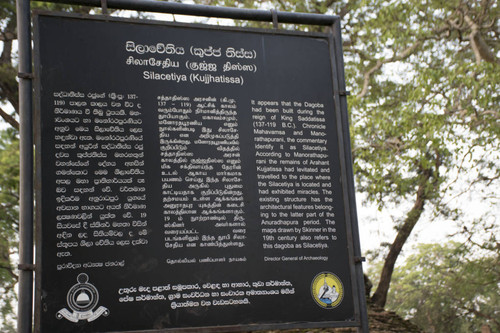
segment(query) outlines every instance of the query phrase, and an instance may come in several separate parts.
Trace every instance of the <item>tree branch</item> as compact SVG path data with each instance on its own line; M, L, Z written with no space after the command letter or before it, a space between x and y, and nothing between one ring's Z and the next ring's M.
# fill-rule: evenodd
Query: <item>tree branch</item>
M10 115L6 112L0 107L0 116L8 123L17 130L19 130L19 123L14 117Z
M471 30L471 32L469 35L469 40L475 56L476 58L476 63L479 65L482 60L492 63L500 63L495 54L491 51L489 47L484 40L480 32L480 28L468 15L464 15L464 19L467 24Z
M407 215L393 242L390 247L389 252L386 257L377 289L372 297L372 301L378 306L384 308L387 300L387 296L396 261L412 231L419 220L424 210L424 206L431 196L431 192L428 187L432 185L434 191L439 185L439 176L438 171L441 164L441 155L436 151L434 171L432 168L427 168L419 167L422 173L422 177L419 183L417 191L414 205Z
M344 17L352 8L354 3L358 1L356 0L351 0L347 2L345 6L343 6L339 12L337 14L340 18L344 18Z
M421 45L421 41L418 41L404 50L399 54L392 57L388 59L379 59L376 64L365 73L364 76L363 86L361 92L355 97L362 98L366 95L368 91L369 83L370 79L373 74L381 69L384 64L403 60L408 57Z
M463 309L480 317L487 319L491 321L500 329L500 321L499 321L493 317L486 314L474 308L466 307L467 306L462 306L462 310ZM459 301L458 299L457 301Z
M9 274L14 280L18 281L18 275L16 275L11 267L5 266L0 266L0 269L2 269L6 270Z
M1 42L16 40L17 38L17 34L13 32L7 31L5 32L0 33L0 41L3 41Z
M12 59L12 42L15 38L16 20L11 18L7 23L4 31L2 31L0 35L0 39L3 43L3 49L2 53L0 57L0 64L6 64L11 65Z

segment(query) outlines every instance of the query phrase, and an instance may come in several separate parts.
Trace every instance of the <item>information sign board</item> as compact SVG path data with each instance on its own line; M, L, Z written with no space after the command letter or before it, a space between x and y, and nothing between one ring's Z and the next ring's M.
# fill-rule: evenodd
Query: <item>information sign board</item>
M37 324L41 332L91 332L142 331L208 327L218 331L238 329L359 325L358 309L346 184L341 138L345 135L334 87L335 58L331 35L220 28L38 13L35 19L35 58L37 86L38 235Z

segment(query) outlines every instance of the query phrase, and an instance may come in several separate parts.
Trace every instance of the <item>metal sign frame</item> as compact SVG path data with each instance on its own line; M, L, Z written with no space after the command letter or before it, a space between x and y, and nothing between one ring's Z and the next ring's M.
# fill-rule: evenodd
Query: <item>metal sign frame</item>
M353 295L357 301L356 312L358 332L368 332L368 325L361 254L357 218L350 143L345 80L341 36L340 17L325 15L230 8L184 4L147 0L134 1L120 0L73 0L59 1L46 1L51 2L102 7L104 13L110 8L178 14L273 22L276 29L278 23L288 23L330 26L330 53L335 56L331 58L335 110L341 110L336 113L339 138L339 150L341 164L345 215L348 222L347 239L353 260L349 265L353 275ZM32 73L30 0L17 0L19 52L19 81L21 158L20 241L20 264L18 322L18 333L32 332L33 300L33 272L35 268L33 261L33 199L34 195L33 184L33 96ZM298 324L287 324L285 325L264 325L225 327L223 331L268 329L273 328L297 328L306 326ZM182 331L221 331L220 327L216 329L210 328L182 329ZM92 17L97 19L126 21L128 19L116 19L105 15ZM332 327L343 326L338 323L332 323ZM40 273L41 267L37 266L35 272ZM41 309L35 309L35 319L39 317L36 313ZM218 29L212 26L203 26L209 29ZM277 33L277 29L266 32ZM257 29L255 31L262 32L266 29ZM286 30L278 33L287 34ZM172 331L177 329L170 329L165 331ZM37 162L36 167L41 167Z

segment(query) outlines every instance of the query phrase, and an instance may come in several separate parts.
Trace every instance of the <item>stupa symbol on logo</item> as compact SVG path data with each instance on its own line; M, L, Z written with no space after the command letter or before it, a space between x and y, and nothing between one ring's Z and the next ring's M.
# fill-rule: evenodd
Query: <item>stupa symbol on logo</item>
M108 316L110 312L106 307L101 306L96 310L94 310L98 303L99 299L99 294L96 287L88 282L89 278L87 274L81 272L76 279L78 283L72 286L68 292L67 297L67 301L68 307L74 312L70 312L67 308L60 309L55 316L59 319L65 318L70 321L75 323L81 320L86 320L90 322L95 320L101 316Z

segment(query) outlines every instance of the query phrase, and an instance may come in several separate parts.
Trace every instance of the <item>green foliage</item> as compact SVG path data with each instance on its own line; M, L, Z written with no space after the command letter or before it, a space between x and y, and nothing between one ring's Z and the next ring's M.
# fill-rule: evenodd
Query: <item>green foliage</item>
M402 316L410 319L427 332L479 332L483 324L488 324L494 332L500 332L500 259L500 249L497 242L497 247L479 255L484 249L479 249L475 244L473 249L465 243L450 242L443 244L422 244L418 246L417 253L407 258L404 265L395 270L387 307L395 311Z
M11 129L0 131L0 293L2 296L0 302L0 320L6 326L1 329L4 333L11 324L11 316L13 312L13 302L16 298L14 286L17 282L17 277L14 258L17 254L18 213L19 189L19 143L15 131Z
M372 1L361 3L346 14L344 23L346 39L345 53L348 82L356 93L350 100L351 110L354 165L358 191L364 192L369 201L376 203L380 210L414 202L410 212L401 212L401 217L395 219L396 239L390 246L374 300L383 307L395 260L422 214L424 210L433 210L435 214L426 214L446 219L460 212L454 202L442 200L452 192L452 184L469 182L473 186L482 182L493 187L500 177L498 156L500 111L498 97L500 89L499 50L497 27L498 19L498 5L491 1ZM492 154L481 154L477 152L493 148ZM496 198L487 198L495 203Z
M2 20L9 17L15 16L16 3L15 0L5 0L0 6L0 20Z
M466 4L461 2L421 1L415 2L396 1L384 5L385 1L371 1L371 5L378 15L362 15L362 23L352 27L350 40L354 45L347 47L353 62L345 61L354 80L350 83L362 88L358 95L352 98L354 157L359 189L367 193L370 199L377 202L381 208L388 202L395 203L414 195L421 178L421 171L429 169L433 171L430 189L434 193L429 199L440 198L440 185L447 179L447 172L460 157L459 149L465 145L484 144L471 140L471 133L476 133L485 139L498 144L499 117L498 98L500 72L497 63L482 61L477 64L469 42L459 36L470 31L464 26L454 30L448 22L459 18L458 11L465 10ZM469 15L475 17L479 9L475 0L467 10ZM480 20L495 20L494 15ZM357 22L357 17L354 13L350 20ZM498 52L498 42L491 46ZM383 69L391 64L391 69Z

